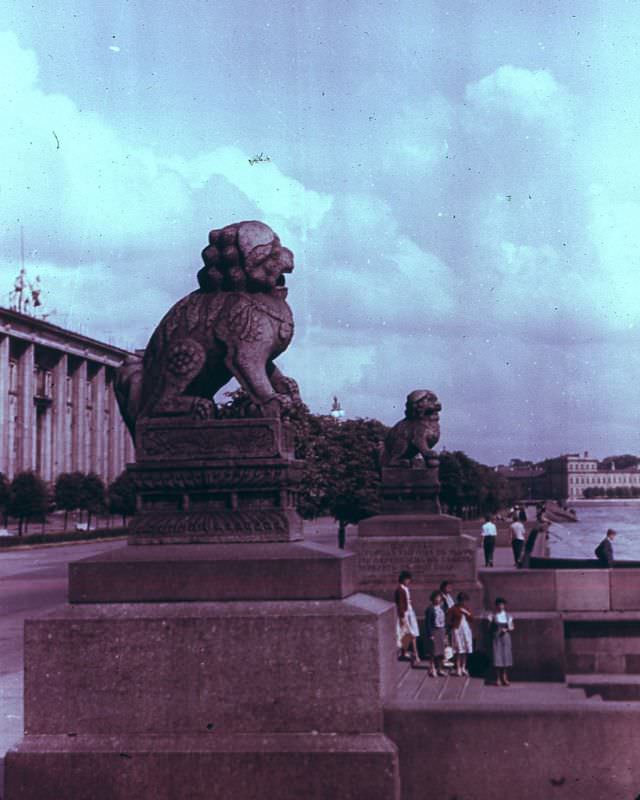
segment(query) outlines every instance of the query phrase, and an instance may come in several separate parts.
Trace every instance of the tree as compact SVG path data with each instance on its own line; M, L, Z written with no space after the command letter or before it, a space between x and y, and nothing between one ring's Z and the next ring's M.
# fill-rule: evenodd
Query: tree
M6 528L8 524L8 509L10 497L10 483L8 479L4 474L0 472L0 510L2 513L4 520L4 527Z
M637 466L640 462L640 457L630 454L624 454L622 455L614 455L605 457L600 464L607 468L611 468L611 465L615 465L615 469L625 469Z
M31 471L17 473L10 486L9 507L9 513L19 519L18 535L22 536L24 522L28 530L28 523L31 518L45 516L48 504L48 492L46 484L38 475Z
M380 486L380 475L378 461L381 443L387 431L385 424L373 419L354 419L340 423L334 420L333 427L328 429L329 437L334 446L330 448L332 459L332 474L327 489L327 506L332 516L343 526L356 523L379 512L380 508L379 492Z
M98 513L104 509L105 505L105 485L101 478L95 473L90 473L83 477L82 483L81 502L79 507L87 511L87 528L91 529L91 521L93 513Z
M55 481L54 497L57 508L64 510L64 530L67 531L68 512L81 507L84 476L82 472L60 473Z
M516 494L506 479L492 468L477 462L461 451L443 452L440 456L440 466L441 500L447 507L450 513L461 515L475 515L485 512L494 512L510 504L517 499Z
M295 457L305 461L299 489L298 511L306 520L331 513L342 528L378 511L378 491L380 480L377 459L380 443L386 432L386 427L377 420L359 419L339 422L329 415L313 415L302 401L294 401L287 411L286 419L293 436ZM219 409L219 417L230 418L251 415L255 410L245 392L241 389L226 394L231 399Z
M126 517L134 514L136 509L136 495L134 483L128 473L124 471L110 484L107 491L108 495L109 511L114 514L121 514L123 521L123 525L126 524Z

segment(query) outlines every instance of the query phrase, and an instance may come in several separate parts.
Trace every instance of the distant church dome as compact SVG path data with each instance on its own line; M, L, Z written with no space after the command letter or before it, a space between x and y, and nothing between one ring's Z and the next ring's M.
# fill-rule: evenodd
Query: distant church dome
M335 395L333 398L333 403L330 411L330 415L335 419L340 421L345 418L345 413L341 406L340 402Z

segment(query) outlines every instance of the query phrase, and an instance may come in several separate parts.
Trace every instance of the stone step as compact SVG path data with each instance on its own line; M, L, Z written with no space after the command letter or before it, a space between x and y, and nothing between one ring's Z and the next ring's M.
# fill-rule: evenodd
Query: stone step
M567 675L567 684L572 688L583 689L587 697L600 696L603 700L635 702L640 701L640 676L611 673L600 673L596 674L575 674Z
M188 796L192 800L206 800L223 797L257 800L268 797L284 800L322 800L328 797L384 799L399 797L396 746L382 734L342 735L306 733L290 734L233 735L212 733L197 735L148 736L131 734L115 736L79 735L72 738L66 735L27 736L6 755L6 797L24 800L59 800L63 798L90 798L94 800L128 800L135 797L171 800Z
M626 652L609 648L602 650L598 650L579 652L574 652L568 647L566 653L566 666L569 674L611 674L637 676L640 680L640 654Z

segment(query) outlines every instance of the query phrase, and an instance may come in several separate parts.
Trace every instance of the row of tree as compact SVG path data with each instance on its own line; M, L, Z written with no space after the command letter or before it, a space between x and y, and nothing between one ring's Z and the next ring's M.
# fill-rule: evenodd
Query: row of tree
M389 428L376 419L355 419L339 421L329 415L313 415L304 403L297 401L292 407L289 418L293 428L296 457L304 460L305 464L299 498L299 512L307 519L328 515L333 516L342 527L379 512L380 473L378 464L381 445ZM441 502L448 512L460 516L472 516L495 511L511 504L516 500L507 480L492 468L475 461L461 451L445 452L440 455ZM230 400L221 410L224 417L245 416L249 402L241 389L229 394Z
M291 407L289 419L294 431L295 456L305 462L299 496L299 512L307 519L330 515L338 521L342 528L379 512L379 490L380 484L379 453L388 428L376 419L356 419L339 421L328 415L312 415L307 406L299 400ZM98 475L75 472L60 474L51 488L32 472L18 474L10 485L0 474L0 509L19 520L20 533L24 521L43 516L52 505L65 512L65 531L68 512L80 509L87 512L90 527L92 515L106 510L125 517L135 512L135 492L130 478L124 472L107 488ZM508 481L493 469L474 460L461 451L444 452L440 456L441 503L448 513L468 517L495 511L513 503L517 498L512 496ZM230 393L229 400L221 410L221 416L229 418L246 416L250 405L243 390Z
M612 498L636 498L640 497L640 486L625 486L607 487L591 486L584 489L583 496L588 499L601 497Z
M108 512L122 515L123 521L135 511L135 491L130 478L124 472L107 487L99 476L94 473L85 474L81 472L61 473L53 484L49 484L32 471L24 471L16 474L11 482L0 472L0 510L3 515L6 528L10 516L18 520L18 534L22 535L28 528L29 521L36 520L45 523L47 514L55 509L64 511L64 528L66 532L69 512L79 510L87 513L87 524L90 529L94 514Z

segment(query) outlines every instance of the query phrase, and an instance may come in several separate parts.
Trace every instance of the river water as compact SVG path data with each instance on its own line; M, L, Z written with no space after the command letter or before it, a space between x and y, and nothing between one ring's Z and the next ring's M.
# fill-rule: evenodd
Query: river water
M587 504L576 503L574 507L579 521L575 523L552 523L549 533L550 556L581 558L595 558L594 549L604 537L608 528L616 529L617 534L614 544L614 559L619 560L640 560L640 500L591 501Z

